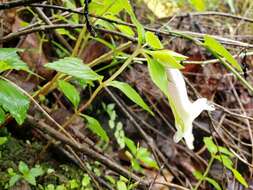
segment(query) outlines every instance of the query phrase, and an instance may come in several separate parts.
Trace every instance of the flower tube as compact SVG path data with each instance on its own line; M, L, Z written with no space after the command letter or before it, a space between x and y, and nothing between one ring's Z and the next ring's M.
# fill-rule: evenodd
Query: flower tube
M198 117L201 112L205 110L212 111L215 109L213 105L208 104L208 102L206 98L200 98L193 102L190 101L188 96L187 94L186 85L183 76L183 74L177 69L168 68L167 71L169 87L168 88L169 99L175 119L175 125L177 129L177 131L175 135L174 136L174 140L177 144L183 137L189 149L194 149L193 143L194 139L194 137L192 133L193 123L193 122L197 116Z

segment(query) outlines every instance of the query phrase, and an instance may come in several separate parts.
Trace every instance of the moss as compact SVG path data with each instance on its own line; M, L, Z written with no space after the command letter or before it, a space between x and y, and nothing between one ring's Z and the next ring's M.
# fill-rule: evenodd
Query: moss
M80 182L84 174L82 170L75 165L65 161L61 160L55 160L53 154L46 152L40 160L37 160L40 154L44 147L42 143L36 141L32 142L20 140L16 139L12 137L9 137L7 142L3 145L0 146L0 189L4 189L4 187L9 181L10 177L8 173L8 168L13 168L14 171L18 173L18 165L20 161L25 162L31 168L38 164L44 169L45 173L44 175L36 179L37 183L44 187L49 184L59 185L64 184L68 184L69 180L74 179ZM38 189L38 187L32 187L32 189Z

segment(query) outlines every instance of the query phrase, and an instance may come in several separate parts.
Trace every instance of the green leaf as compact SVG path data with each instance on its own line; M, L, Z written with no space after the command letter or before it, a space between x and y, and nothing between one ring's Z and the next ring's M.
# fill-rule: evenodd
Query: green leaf
M6 137L0 137L0 146L4 144L8 141L8 138Z
M229 51L224 48L219 42L210 36L206 35L205 34L204 41L205 45L220 56L226 59L233 67L237 69L237 70L242 72L242 69L240 65L235 59L229 52Z
M171 68L181 69L184 68L179 62L187 57L183 56L182 54L181 57L179 56L180 54L177 53L169 50L157 50L155 51L147 51L145 52L151 55L151 56L165 66ZM178 59L182 59L180 60Z
M32 168L29 173L34 177L35 177L35 178L44 174L44 172L42 168L40 167L34 167L36 168Z
M164 47L163 45L159 39L153 32L147 31L145 34L145 38L148 45L150 46L154 49L163 49Z
M21 92L8 82L4 80L0 80L0 105L5 109L3 110L9 111L12 116L14 117L17 122L17 123L21 125L23 123L27 113L27 111L29 107L29 101L28 97L22 94L22 92Z
M218 183L213 179L208 177L205 177L205 180L209 182L210 184L214 186L216 190L222 190L222 189Z
M26 174L23 176L26 181L30 184L35 186L36 185L36 181L35 177L30 174L29 172L28 174Z
M82 179L82 183L81 181L83 187L87 187L90 183L91 181L90 177L86 174L85 174Z
M220 146L215 145L212 139L212 137L204 137L204 143L206 146L209 152L213 154L217 154L219 152L225 154L230 157L234 157L233 153L228 150L227 148Z
M53 184L49 184L47 185L45 190L55 190L55 186Z
M81 59L72 57L64 57L66 58L50 63L46 64L45 67L64 73L71 76L79 78L85 80L92 80L90 81L98 80L102 80L103 77L99 75L95 72L88 66L84 64L83 63Z
M151 58L147 57L148 68L150 76L152 80L159 89L167 96L168 94L168 80L167 75L166 68L156 60Z
M197 11L205 11L206 7L205 5L205 1L203 0L189 0L190 2L194 7Z
M231 169L231 170L233 173L235 178L243 185L247 188L248 188L248 183L246 181L239 172L235 169Z
M99 122L94 118L87 115L82 115L88 122L88 123L87 127L94 133L100 137L100 138L106 142L109 142L109 138L106 132L101 126Z
M0 125L4 123L5 121L5 114L4 110L0 107Z
M214 158L218 160L227 168L231 170L232 170L233 166L233 163L229 157L225 155L215 155Z
M9 186L11 187L17 183L21 178L21 176L19 175L15 175L11 177L9 181Z
M75 36L74 36L70 33L71 32L63 28L59 28L55 30L58 32L56 33L60 33L59 34L68 36L70 39L75 40L76 40Z
M216 145L214 143L212 139L212 137L204 137L204 141L203 139L205 146L206 144L206 147L211 154L217 154L218 150Z
M234 154L227 149L227 148L220 146L218 146L218 151L221 153L225 154L230 157L232 157L230 158L234 157Z
M193 173L194 177L198 180L202 180L204 176L203 176L201 172L197 171L194 171Z
M122 11L124 8L124 4L122 4L121 0L92 0L90 4L89 5L89 9L90 13L93 13L97 15L101 15L110 14L115 15Z
M126 137L125 138L125 143L129 150L131 151L132 155L136 155L137 153L137 148L134 142L130 139Z
M157 169L159 169L159 168L156 162L151 156L150 152L145 148L142 148L142 147L137 150L136 158L145 164L149 167Z
M108 83L108 86L112 86L119 89L120 90L131 100L138 105L148 112L153 115L153 113L148 106L143 100L139 94L128 84L124 82L114 81L110 81L112 82Z
M75 179L69 181L70 189L75 189L79 187L78 181Z
M117 184L117 190L128 190L125 182L121 181L118 181Z
M134 37L135 35L135 34L131 27L125 25L121 25L117 24L116 26L120 31L121 32L124 34L128 35L129 36Z
M74 86L68 82L61 80L58 83L59 89L60 91L64 93L64 94L73 105L74 105L74 106L76 110L79 104L80 100L79 92L76 90L75 86Z
M28 174L29 172L29 168L27 164L22 161L20 161L19 164L18 168L21 173L24 174Z
M24 50L13 48L0 48L0 72L2 72L8 70L14 69L16 70L20 70L29 71L29 69L25 62L22 61L17 53L18 52Z

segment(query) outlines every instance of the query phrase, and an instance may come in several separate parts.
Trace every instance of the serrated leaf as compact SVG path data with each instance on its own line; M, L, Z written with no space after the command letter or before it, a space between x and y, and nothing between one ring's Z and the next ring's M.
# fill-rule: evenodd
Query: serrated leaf
M22 161L20 161L18 167L19 171L23 174L28 174L29 172L29 168L27 164Z
M90 81L98 80L102 80L103 77L99 75L95 72L88 66L84 64L83 63L81 59L72 57L66 57L57 61L46 64L45 67L64 73L71 76L79 78L85 80L92 80Z
M117 88L123 92L128 98L148 112L153 115L153 113L148 106L143 100L139 94L127 83L123 82L116 81L112 81L108 83L108 86L112 86L116 88Z
M4 110L0 107L0 125L5 122L5 114Z
M178 59L185 59L183 55L179 56L175 56L180 54L177 53L169 50L158 50L154 51L146 51L146 53L147 53L153 57L155 59L165 66L171 68L182 69L185 67L180 64L180 61L182 61Z
M80 100L80 98L79 93L75 87L76 86L74 86L68 82L61 80L58 83L59 89L60 91L64 93L64 94L73 105L74 105L74 106L76 110L79 104Z
M222 189L218 183L213 179L208 177L205 177L205 180L209 182L210 184L214 186L216 190L222 190Z
M248 183L246 181L239 172L235 169L231 169L232 172L235 178L243 185L247 188L248 188Z
M88 123L87 127L94 133L100 137L100 138L106 142L109 142L109 138L106 132L101 126L99 122L94 118L87 115L83 115L87 121Z
M22 92L21 92L8 82L0 79L0 105L14 117L17 122L17 123L21 125L23 123L27 113L27 111L29 107L29 101L28 97L22 94Z
M154 49L163 49L164 47L163 45L159 39L153 32L147 31L145 34L145 38L148 45L150 46Z
M229 51L224 48L222 44L210 36L206 35L205 34L204 40L204 44L209 48L220 56L226 59L233 67L237 69L237 70L242 72L242 69L240 65L230 53Z

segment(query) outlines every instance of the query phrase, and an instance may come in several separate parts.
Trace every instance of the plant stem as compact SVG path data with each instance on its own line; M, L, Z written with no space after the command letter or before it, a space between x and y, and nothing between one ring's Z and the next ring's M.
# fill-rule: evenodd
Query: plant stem
M202 177L198 182L193 190L197 190L201 184L204 179L205 181L205 178L209 172L213 163L214 159L214 158L212 155L211 158L205 171Z

